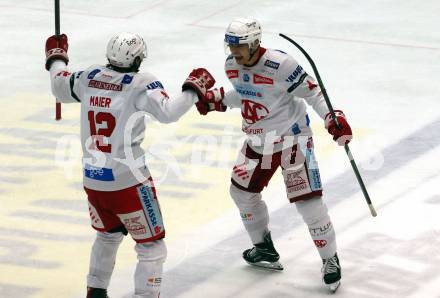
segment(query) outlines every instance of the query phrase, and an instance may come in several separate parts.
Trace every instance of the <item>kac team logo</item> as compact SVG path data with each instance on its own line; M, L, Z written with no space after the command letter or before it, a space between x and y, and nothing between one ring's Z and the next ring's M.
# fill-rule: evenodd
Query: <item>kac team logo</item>
M242 108L241 113L243 118L247 124L253 124L260 120L264 118L268 115L269 111L265 106L259 103L250 100L244 99L246 100L242 100Z

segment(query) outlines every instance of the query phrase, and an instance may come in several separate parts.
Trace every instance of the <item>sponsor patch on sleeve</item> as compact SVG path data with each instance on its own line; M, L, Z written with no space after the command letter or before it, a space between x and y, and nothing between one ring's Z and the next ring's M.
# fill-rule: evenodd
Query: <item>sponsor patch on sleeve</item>
M304 73L304 70L299 64L294 71L290 74L286 80L286 82L290 82L293 83L300 75Z
M146 89L149 90L160 89L164 89L164 87L161 82L157 81L155 81L151 83L146 86Z
M133 78L133 76L127 74L125 75L124 76L121 83L124 84L130 84L132 82Z
M99 69L95 69L93 70L89 73L87 78L91 80L92 79L100 72L102 71Z

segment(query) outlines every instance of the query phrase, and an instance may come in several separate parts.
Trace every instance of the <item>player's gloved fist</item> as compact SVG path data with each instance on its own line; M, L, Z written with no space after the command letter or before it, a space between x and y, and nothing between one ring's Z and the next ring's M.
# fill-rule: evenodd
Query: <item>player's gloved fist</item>
M182 86L182 91L188 90L192 90L196 92L198 96L199 100L202 100L206 94L207 91L215 84L215 80L211 74L207 70L203 68L197 68L192 71L184 82Z
M343 146L349 143L352 139L352 131L350 126L346 120L344 113L340 110L335 110L335 114L339 124L339 128L337 127L336 122L332 117L330 112L325 117L325 126L329 133L333 135L333 139L339 144L337 145Z
M222 103L222 101L224 97L224 91L223 87L218 88L220 89L215 88L207 91L204 97L197 102L196 101L196 106L198 111L201 115L205 115L210 112L212 111L225 112L227 108L227 106Z
M45 50L46 54L46 62L45 66L46 70L49 70L51 65L54 60L61 60L65 62L67 64L69 60L67 53L68 49L68 40L67 35L63 34L59 36L54 35L48 38L46 42Z

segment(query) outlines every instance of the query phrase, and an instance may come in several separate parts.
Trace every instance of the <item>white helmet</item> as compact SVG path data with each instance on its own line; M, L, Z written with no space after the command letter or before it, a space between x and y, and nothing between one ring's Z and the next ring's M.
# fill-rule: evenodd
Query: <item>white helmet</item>
M262 32L260 23L257 20L249 18L237 18L230 23L226 30L225 37L225 49L227 49L229 45L248 44L250 52L253 53L258 47L261 41Z
M146 44L143 39L139 35L127 32L123 32L117 34L109 40L107 47L106 55L111 65L122 68L130 68L135 61L136 57L140 58L139 64L147 55L147 48Z

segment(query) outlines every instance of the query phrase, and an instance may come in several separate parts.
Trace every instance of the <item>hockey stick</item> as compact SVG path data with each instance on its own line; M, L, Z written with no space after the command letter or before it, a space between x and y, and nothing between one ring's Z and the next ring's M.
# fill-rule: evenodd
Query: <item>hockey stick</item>
M55 34L56 36L60 36L60 11L59 0L55 0ZM61 102L58 101L58 99L56 99L56 107L55 112L56 110L55 120L61 120Z
M280 33L279 35L290 42L300 50L308 60L312 67L316 78L320 87L325 100L330 112L332 118L335 120L337 128L341 128L340 127L333 108L325 88L318 71L316 66L312 59L304 49L300 45L284 34ZM373 205L370 198L364 183L358 169L354 159L349 148L348 144L345 144L344 147L358 182L360 186L371 213L372 216L376 218L377 214Z

